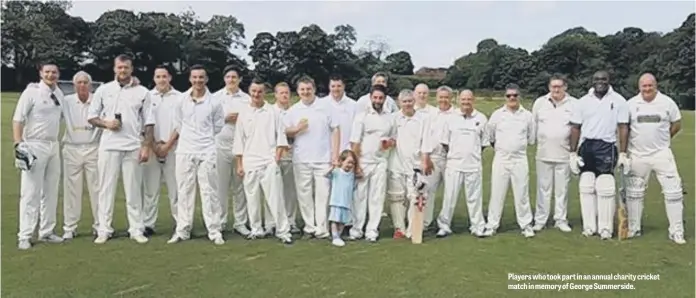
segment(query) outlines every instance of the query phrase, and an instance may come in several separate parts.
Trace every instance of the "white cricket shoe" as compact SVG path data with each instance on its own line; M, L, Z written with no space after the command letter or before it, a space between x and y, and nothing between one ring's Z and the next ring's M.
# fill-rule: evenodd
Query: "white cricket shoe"
M533 228L529 227L527 227L523 229L521 233L525 238L531 238L535 236L535 234Z
M567 233L572 231L571 227L570 227L566 221L557 221L554 226L562 232Z
M248 237L250 234L251 236L251 231L245 226L238 226L234 228L234 231L241 235L241 236Z
M31 242L28 240L20 240L18 243L18 249L21 250L27 250L31 248L32 246Z
M686 241L682 233L674 233L669 235L670 241L671 239L674 243L682 245L682 244L686 244Z
M137 235L129 237L137 242L137 243L142 244L146 243L150 240L148 238L143 235Z
M473 235L480 238L485 237L485 229L475 229L470 233Z
M339 247L341 247L345 246L345 242L340 238L334 238L332 241L332 245Z
M533 231L539 232L538 231L544 230L545 226L544 224L536 224L532 227Z
M102 244L106 243L109 239L109 237L105 235L98 235L94 241L95 244Z
M282 243L286 245L290 245L294 243L293 239L292 239L291 235L281 235L283 236L278 236L278 238Z
M443 229L439 229L437 233L436 234L436 238L444 238L448 236L449 236L450 232Z
M77 235L77 233L75 232L69 231L65 231L62 237L65 240L69 240L74 239Z
M602 230L602 232L600 234L600 238L603 240L607 240L612 238L612 234L607 230Z
M596 233L594 231L587 229L582 232L583 237L584 236L587 237L591 237L595 235Z
M492 229L488 229L488 228L484 230L483 235L485 237L490 237L496 234L496 231Z
M174 234L167 242L167 244L173 244L177 243L181 241L183 241L183 239L176 234Z
M65 240L63 238L58 236L54 234L50 234L39 239L39 241L43 242L52 243L61 243Z
M212 240L215 245L223 245L225 244L225 240L223 239L222 235L220 235L218 236L213 239Z
M633 231L629 230L627 237L629 239L636 238L642 235L642 232L640 230L636 231Z

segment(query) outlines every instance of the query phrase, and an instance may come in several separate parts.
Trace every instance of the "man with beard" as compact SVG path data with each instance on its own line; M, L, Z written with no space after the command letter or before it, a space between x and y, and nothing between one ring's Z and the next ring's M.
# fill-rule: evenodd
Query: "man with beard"
M170 139L178 139L176 154L176 178L178 186L177 220L175 233L167 243L171 244L190 239L195 209L196 189L198 185L200 191L203 219L208 233L208 237L215 245L221 245L225 243L221 232L220 203L218 199L218 179L215 136L222 130L225 123L224 109L218 97L214 96L206 86L208 79L206 70L201 65L193 65L190 70L190 78L191 88L181 96L181 103L175 117L176 128Z
M372 103L371 98L371 94L368 93L359 98L357 102L357 108L358 112L367 111L371 107ZM376 72L371 79L371 83L373 87L378 85L383 86L386 91L387 87L388 77L386 73L380 72ZM387 95L385 100L384 107L386 112L390 114L396 112L399 108L393 98Z
M229 205L229 191L231 186L233 199L232 203L233 207L234 227L234 231L245 237L251 233L247 227L248 222L248 218L245 195L241 178L236 173L235 167L236 163L232 151L234 140L235 123L241 111L248 106L250 99L249 95L239 89L239 84L242 79L239 71L236 67L229 65L223 70L224 76L225 87L213 94L223 106L225 117L225 124L222 130L216 137L217 155L218 184L219 198L221 205L221 224L223 231L227 228Z
M331 169L332 163L337 165L340 145L340 130L338 121L330 106L316 98L314 80L308 77L301 77L297 83L297 90L300 100L291 107L283 119L287 137L293 139L292 152L293 173L295 178L295 184L300 212L305 224L303 229L306 236L324 239L330 236L328 229L328 205L330 186L330 180L325 174Z
M353 203L352 218L353 226L350 231L350 240L362 239L364 227L366 241L376 242L379 236L378 231L383 209L387 179L387 164L390 151L395 145L395 133L394 116L384 108L387 89L381 85L375 85L370 92L372 104L368 110L358 112L354 120L351 138L352 150L358 157L359 168L363 178L358 181ZM366 226L366 217L368 218Z
M487 122L487 117L474 108L475 97L471 90L464 90L459 94L460 110L448 116L444 124L444 129L440 142L447 153L446 172L444 176L444 192L442 209L437 219L439 229L437 237L445 237L452 233L451 224L462 185L464 186L470 225L469 229L472 234L478 237L483 236L486 222L483 216L482 177L483 172L482 163L482 152L484 148L490 145L485 129Z
M583 235L589 237L599 232L601 239L608 239L612 238L616 190L615 186L614 169L619 165L625 174L629 172L630 162L626 153L628 136L629 111L625 98L616 92L609 84L609 74L605 71L598 71L593 76L593 86L586 95L579 99L570 120L572 126L570 141L570 168L572 173L580 175L579 183L581 211L583 226ZM617 126L619 134L619 144L617 153L616 139ZM578 152L578 141L580 146Z
M154 75L155 88L150 91L153 117L156 124L154 134L156 144L154 150L155 158L151 158L144 166L143 193L143 218L146 236L153 235L158 213L158 208L162 180L163 176L167 189L172 217L176 223L177 210L176 206L177 198L177 187L175 173L175 154L169 153L175 148L176 140L169 139L174 129L174 116L181 100L180 92L174 89L170 84L172 77L168 67L160 65L155 68Z
M52 63L41 65L39 72L42 82L29 84L21 94L14 113L12 126L15 154L15 166L21 170L20 190L18 246L20 250L30 249L32 245L30 240L38 224L39 241L54 243L60 243L64 239L54 234L53 230L56 223L56 212L58 197L61 161L59 151L58 137L60 128L60 123L63 113L62 105L64 101L63 92L55 86L59 75L58 67Z
M629 238L640 236L641 232L641 221L645 191L650 175L653 170L662 189L669 226L668 231L669 239L678 244L685 244L683 221L683 194L682 183L672 151L670 147L671 140L681 129L681 114L674 100L657 90L657 82L653 74L647 73L641 76L639 80L639 87L640 93L629 100L628 104L630 119L630 128L628 150L631 163L631 167L626 180L626 205L628 218Z
M114 231L112 227L115 195L120 170L123 175L123 185L125 189L126 206L130 238L139 243L148 243L148 238L143 235L144 231L142 212L142 179L143 173L141 164L148 161L153 145L154 134L150 94L146 88L135 83L132 74L133 69L132 58L126 55L118 55L114 61L114 71L116 75L116 79L99 87L95 93L89 111L89 123L104 130L100 141L98 157L99 186L99 224L98 235L94 242L98 244L103 244L111 237Z

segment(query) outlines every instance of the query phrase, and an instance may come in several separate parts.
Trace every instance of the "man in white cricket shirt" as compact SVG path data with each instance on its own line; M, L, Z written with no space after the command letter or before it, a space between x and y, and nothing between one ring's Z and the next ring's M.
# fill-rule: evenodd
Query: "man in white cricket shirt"
M678 244L685 244L683 221L683 200L682 183L671 147L671 139L681 130L681 114L674 100L668 96L658 91L656 78L650 72L641 76L639 80L640 93L629 100L628 105L630 120L628 151L631 163L630 171L626 178L627 209L629 230L629 238L638 237L641 233L641 221L645 192L651 172L654 172L662 189L667 217L669 224L668 233L669 239Z
M389 155L387 191L394 229L393 238L397 239L406 237L410 237L411 220L418 193L413 182L414 169L422 170L425 175L430 173L432 164L429 157L432 146L428 139L430 117L426 114L418 114L414 108L415 98L412 90L402 90L398 97L400 110L393 114L395 129L396 149ZM408 209L409 229L407 229L406 222L407 211Z
M283 120L286 130L287 137L293 139L292 146L292 160L298 201L301 215L305 224L303 231L308 237L327 238L331 235L328 230L328 205L330 185L330 181L326 174L338 161L340 142L340 134L339 124L333 110L329 105L315 97L315 83L310 77L303 77L298 80L297 91L300 97L300 101L294 104L288 111Z
M267 206L271 218L266 219L275 223L275 235L285 244L292 244L289 224L282 193L283 187L280 165L281 158L288 148L287 139L279 112L269 104L265 102L265 83L256 79L251 82L249 89L251 100L249 108L240 115L236 124L235 133L234 153L236 157L236 174L243 177L244 186L251 229L250 240L257 235L265 235L261 215L263 206ZM265 199L265 205L261 198L262 194Z
M532 111L536 129L536 141L537 145L536 160L537 187L535 223L533 227L534 231L540 231L545 228L550 212L550 202L555 190L554 202L555 200L554 217L555 225L561 232L571 232L567 219L568 186L570 179L569 155L570 143L570 121L573 107L577 99L566 93L567 85L565 79L560 76L553 76L549 82L549 93L535 100Z
M236 175L235 164L236 166L235 158L232 152L234 140L235 123L242 109L247 107L250 101L249 95L242 91L239 87L242 78L238 69L233 66L228 66L223 70L224 76L225 87L214 94L223 106L225 117L225 124L222 130L216 137L217 155L218 162L217 166L218 172L219 199L221 203L221 223L223 231L226 230L228 220L229 204L229 191L232 190L232 202L234 222L234 231L245 237L251 233L247 227L248 221L246 202L242 179Z
M431 139L432 152L430 156L433 164L432 173L424 177L428 186L426 195L426 199L430 199L426 203L424 214L424 227L428 229L433 222L436 192L440 185L444 180L444 176L446 164L446 157L447 153L440 142L444 129L444 125L448 116L456 112L452 104L454 90L447 86L439 86L436 92L436 96L438 107L430 111L430 128L429 135Z
M415 103L415 107L416 113L424 113L429 115L429 113L435 112L439 109L429 104L429 95L430 91L428 85L421 83L414 88L414 95L416 100Z
M598 233L601 239L611 239L613 232L613 225L616 200L616 182L614 176L614 169L618 166L627 174L630 169L630 162L626 152L627 148L629 115L628 106L625 98L611 88L609 81L609 74L605 71L598 71L593 76L593 86L586 95L579 99L574 108L570 121L572 125L570 143L570 156L569 163L572 173L580 175L579 181L580 201L583 226L583 235L589 237ZM620 145L617 153L617 129L618 128ZM578 141L581 145L578 152Z
M357 109L357 103L345 94L345 85L342 77L336 75L330 76L329 90L330 88L330 94L320 100L328 103L335 109L335 113L338 118L339 127L341 132L340 151L351 149L350 142L351 131L353 122Z
M208 238L217 245L224 244L220 221L220 203L218 199L218 178L215 136L222 130L225 123L224 109L218 97L213 95L206 86L208 79L206 71L201 65L195 65L190 68L190 78L191 88L182 94L181 104L175 115L176 128L171 139L178 139L176 151L176 178L178 189L176 227L175 233L167 243L171 244L190 239L195 210L196 188L199 187L204 223L208 233Z
M490 145L485 128L487 124L487 117L474 108L475 97L472 91L464 90L459 93L460 109L446 117L440 142L447 153L447 159L444 177L444 192L442 209L437 219L439 229L435 237L443 238L452 233L451 224L462 185L465 191L470 224L469 229L472 234L478 237L483 237L486 223L483 216L482 177L482 152L484 148Z
M32 245L30 240L38 223L38 241L54 243L60 243L64 239L54 234L61 167L58 139L61 119L63 114L62 105L64 101L63 92L55 86L59 75L58 67L52 63L42 65L39 70L41 82L29 84L21 94L14 113L12 127L15 152L15 166L21 170L18 245L19 250L30 249Z
M372 105L371 97L370 92L360 97L357 101L357 108L358 112L365 111L370 109ZM387 89L388 78L387 73L379 72L374 74L371 80L372 86L380 85ZM384 108L387 113L392 113L397 112L399 108L393 98L387 95L384 104Z
M391 149L395 146L396 133L394 115L386 110L385 103L387 89L381 85L374 85L370 91L372 106L367 110L357 112L353 125L351 139L352 149L358 157L358 163L363 177L358 181L353 202L352 217L353 225L349 232L351 240L357 240L364 236L367 241L376 242L379 235L378 230L382 215L386 193L388 160Z
M144 87L136 84L133 80L132 73L133 69L132 58L126 55L118 55L114 61L114 70L116 74L116 79L99 87L95 92L89 111L89 123L104 130L100 141L98 159L99 185L99 224L98 235L95 240L95 244L103 244L111 237L114 231L112 227L114 203L119 172L123 173L123 183L125 190L126 206L130 238L139 243L145 243L149 240L143 235L144 231L142 212L142 185L143 169L141 164L147 162L150 157L153 139L153 129L154 121L151 114L151 103L149 91ZM140 137L143 130L145 134L144 139Z
M176 161L174 152L176 141L170 139L175 127L174 119L176 110L180 105L181 93L173 88L170 84L172 76L167 66L155 66L154 75L155 88L150 91L150 96L152 104L152 113L156 124L154 128L155 147L153 152L154 156L144 165L143 194L143 213L145 229L145 235L149 236L155 233L155 226L157 219L161 186L163 179L166 186L172 218L176 222L177 210L176 206L177 198L177 186L175 174L175 165Z
M517 222L522 231L522 235L527 238L533 237L535 234L532 228L533 217L528 194L529 172L527 153L527 146L534 145L535 139L534 131L535 131L532 113L525 109L520 102L520 88L514 84L508 84L505 91L506 102L504 106L494 111L486 128L490 144L495 150L491 174L491 194L489 204L486 228L484 236L493 236L499 227L508 187L511 183L514 201Z
M64 116L66 123L65 133L62 140L63 174L64 232L63 239L72 239L77 236L77 227L81 217L83 186L83 179L86 179L93 219L92 234L96 236L98 227L98 203L99 177L97 168L99 143L102 131L88 123L88 115L93 96L91 92L92 80L90 75L83 71L74 74L73 81L75 93L65 97L64 106Z

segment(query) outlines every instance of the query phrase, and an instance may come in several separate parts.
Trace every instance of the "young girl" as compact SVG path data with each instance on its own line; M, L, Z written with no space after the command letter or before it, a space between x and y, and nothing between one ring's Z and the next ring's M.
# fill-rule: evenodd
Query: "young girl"
M341 238L344 227L351 219L351 208L354 192L356 185L356 179L360 177L356 173L358 168L357 163L357 157L354 152L348 150L344 150L339 157L340 166L331 170L327 175L331 180L331 188L329 220L331 224L332 240L332 244L340 247L346 244Z

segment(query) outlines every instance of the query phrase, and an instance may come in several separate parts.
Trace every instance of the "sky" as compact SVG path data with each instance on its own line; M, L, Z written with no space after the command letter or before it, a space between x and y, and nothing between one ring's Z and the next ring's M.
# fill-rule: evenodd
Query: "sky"
M475 50L478 42L487 38L494 38L500 43L533 51L540 48L548 39L570 28L581 26L602 35L613 34L627 27L637 27L647 31L669 32L678 27L695 8L693 1L615 1L611 2L589 1L381 1L202 1L198 2L186 1L86 1L74 0L69 13L93 22L104 12L116 9L125 9L141 12L157 11L171 13L179 13L190 8L204 21L216 14L235 16L245 27L246 45L250 46L257 33L266 31L274 34L279 31L299 30L304 26L315 22L329 34L336 25L349 24L356 28L357 38L356 48L364 47L369 40L385 41L389 46L390 53L405 50L411 54L416 70L421 67L448 67L458 58ZM245 50L234 51L253 65Z

